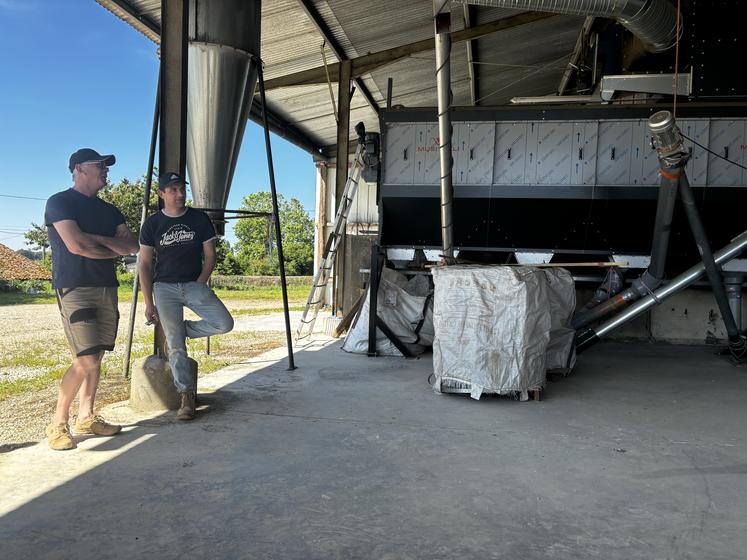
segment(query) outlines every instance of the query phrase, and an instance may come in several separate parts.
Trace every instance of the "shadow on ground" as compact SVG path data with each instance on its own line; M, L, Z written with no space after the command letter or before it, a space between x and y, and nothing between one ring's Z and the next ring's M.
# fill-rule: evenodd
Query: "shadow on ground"
M463 396L434 394L426 382L432 359L369 358L344 354L337 344L297 354L298 370L286 372L285 362L267 361L210 375L198 417L192 423L177 423L170 414L136 422L117 438L85 440L74 453L56 454L41 445L7 453L0 460L3 493L0 526L0 558L171 558L175 557L312 559L557 558L566 559L737 558L747 546L744 528L747 488L746 410L743 403L747 382L744 372L721 361L707 348L611 344L600 344L583 356L573 376L550 385L540 403L491 398L478 402Z

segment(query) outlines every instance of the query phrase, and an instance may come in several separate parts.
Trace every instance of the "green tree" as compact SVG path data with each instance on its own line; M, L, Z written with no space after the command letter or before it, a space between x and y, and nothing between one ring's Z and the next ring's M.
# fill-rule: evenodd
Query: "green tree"
M36 224L32 222L32 228L24 234L25 242L28 245L42 251L42 258L46 258L46 251L50 245L47 228Z
M127 225L137 238L139 234L143 201L145 190L145 176L133 182L124 177L119 183L113 184L109 184L100 191L98 196L102 199L114 205L121 211L125 218ZM150 195L149 204L149 213L153 212L157 207L158 198L157 193L157 185L154 178Z
M223 238L218 238L216 245L216 266L215 271L217 274L228 275L238 275L242 274L242 267L239 261L234 254L233 250L228 241Z
M289 275L307 275L312 273L313 263L314 222L305 210L299 200L293 197L287 202L282 195L278 195L278 202L286 270ZM279 273L276 250L275 229L271 219L254 218L239 220L234 229L238 240L236 244L237 257L243 268L245 274L269 274L274 275ZM272 212L271 196L270 192L258 192L246 196L242 202L242 209L261 212Z
M37 251L33 251L26 249L19 249L15 251L21 255L31 260L36 261L40 261L44 255Z

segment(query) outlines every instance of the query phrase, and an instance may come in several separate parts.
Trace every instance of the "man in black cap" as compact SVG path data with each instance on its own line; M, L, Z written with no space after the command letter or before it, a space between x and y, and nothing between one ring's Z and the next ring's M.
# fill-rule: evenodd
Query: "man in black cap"
M224 305L210 288L208 282L216 263L216 234L212 222L206 213L186 206L186 182L178 173L168 172L160 176L158 194L163 201L163 209L145 220L140 235L139 275L146 306L145 317L149 323L160 321L166 337L173 380L181 400L177 416L178 420L192 420L195 414L196 380L190 375L185 338L205 337L229 332L233 327L233 319ZM183 307L189 308L201 318L197 321L183 320ZM155 254L155 274L153 272Z
M74 430L75 434L113 435L121 431L121 426L110 424L94 413L94 401L99 380L101 362L104 352L113 350L118 326L117 283L114 258L138 252L138 244L126 224L122 213L114 206L98 198L97 193L106 185L108 166L115 164L114 155L101 155L89 147L71 154L69 168L73 176L73 187L49 197L46 205L45 217L53 258L53 283L65 331L74 359L61 381L54 420L46 429L49 446L56 450L73 449L75 445L68 424L70 407L75 396L79 394L79 408Z

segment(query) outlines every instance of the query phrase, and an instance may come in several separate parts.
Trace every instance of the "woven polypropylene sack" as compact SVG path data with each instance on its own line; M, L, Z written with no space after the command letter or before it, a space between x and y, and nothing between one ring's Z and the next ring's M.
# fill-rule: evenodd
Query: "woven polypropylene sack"
M450 384L468 387L472 397L479 399L483 392L502 394L541 389L545 384L546 354L552 324L547 277L542 270L524 267L483 266L450 266L433 268L434 288L434 323L435 337L433 346L434 378L433 388L437 391Z

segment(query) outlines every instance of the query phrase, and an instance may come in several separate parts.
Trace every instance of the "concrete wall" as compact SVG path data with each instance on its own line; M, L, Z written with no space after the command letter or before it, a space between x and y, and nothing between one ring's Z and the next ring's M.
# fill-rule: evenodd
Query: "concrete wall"
M608 338L615 339L637 339L680 344L696 344L725 342L727 337L718 307L710 290L704 287L688 289L667 300L610 334ZM593 290L586 288L579 288L576 299L581 306L590 298ZM742 316L747 317L747 301L742 300Z

